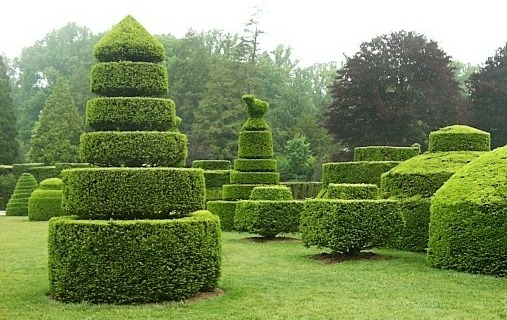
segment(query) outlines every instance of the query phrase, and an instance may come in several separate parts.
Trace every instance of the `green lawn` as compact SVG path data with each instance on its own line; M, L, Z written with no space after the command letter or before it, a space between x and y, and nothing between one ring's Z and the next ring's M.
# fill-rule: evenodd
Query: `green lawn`
M430 269L424 265L425 255L389 250L376 250L375 252L394 259L351 261L335 264L328 264L308 258L322 250L305 248L299 241L284 241L259 243L246 240L247 234L223 233L223 267L220 287L225 293L203 300L158 304L121 306L109 305L65 304L53 301L44 295L48 289L47 270L47 222L31 222L24 218L0 216L0 319L210 319L507 319L507 279L496 278Z

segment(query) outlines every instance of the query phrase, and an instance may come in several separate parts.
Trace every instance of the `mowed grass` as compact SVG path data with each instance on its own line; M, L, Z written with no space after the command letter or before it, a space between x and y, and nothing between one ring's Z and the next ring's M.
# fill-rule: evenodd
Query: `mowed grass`
M51 300L44 294L48 291L47 260L47 222L29 222L27 218L11 217L0 217L0 319L239 319L507 319L507 279L497 278L431 269L424 264L425 255L382 249L375 252L391 259L353 261L330 264L308 258L323 251L305 248L299 241L282 241L263 243L248 241L249 234L223 233L223 265L220 286L224 293L203 299L181 302L141 305L109 305L65 304Z

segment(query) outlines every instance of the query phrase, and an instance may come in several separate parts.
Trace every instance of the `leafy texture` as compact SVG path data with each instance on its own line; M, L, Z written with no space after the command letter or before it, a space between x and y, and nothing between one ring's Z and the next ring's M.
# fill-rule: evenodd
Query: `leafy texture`
M326 186L330 183L351 183L380 184L380 178L383 172L384 173L401 163L397 161L367 161L363 162L343 162L325 163L322 167L322 176L323 186Z
M262 186L254 187L250 196L250 200L280 200L278 201L287 200L291 200L293 199L291 190L287 186L277 185L275 186Z
M221 230L226 231L235 231L234 224L234 219L237 205L239 201L233 201L217 200L215 201L208 201L206 204L207 210L208 210L215 215L219 217L220 221Z
M369 199L373 200L379 198L379 187L375 184L340 184L330 183L327 188L327 192L324 198L333 199L355 200L358 199Z
M234 170L242 172L273 172L277 171L277 160L273 159L240 159L234 159Z
M405 161L411 158L420 154L420 147L403 147L381 146L369 146L365 147L358 147L354 148L354 161Z
M33 191L37 188L38 184L34 177L28 173L23 173L17 181L16 186L13 193L8 202L6 208L6 216L28 216L28 200Z
M289 187L294 198L301 200L309 198L315 198L319 192L322 188L322 182L281 182L281 186L282 185Z
M62 216L64 213L62 209L62 180L58 178L50 178L42 181L37 188L31 195L28 200L28 219L34 221L45 221L57 216Z
M206 170L230 170L231 166L231 164L229 160L194 160L192 163L192 167L196 168L200 168Z
M18 155L19 144L17 138L16 116L13 101L11 95L11 88L9 82L9 78L7 74L7 69L3 57L0 55L0 164L10 164L14 163Z
M490 144L491 142L490 133L479 130L468 126L460 125L455 125L442 128L429 134L429 152L463 151L491 151Z

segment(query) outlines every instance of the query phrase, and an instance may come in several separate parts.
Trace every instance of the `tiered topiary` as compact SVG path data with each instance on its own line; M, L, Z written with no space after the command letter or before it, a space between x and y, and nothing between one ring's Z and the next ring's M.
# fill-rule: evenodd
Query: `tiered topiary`
M471 127L457 125L440 129L429 134L429 151L406 161L381 176L381 192L387 197L400 200L404 209L405 227L400 238L389 245L395 248L417 252L425 252L428 242L428 231L430 215L430 197L458 170L466 164L474 160L490 148L490 134Z
M212 290L216 287L220 273L221 246L219 219L204 209L205 188L203 170L195 168L176 168L167 166L182 166L187 155L186 136L178 132L174 101L159 97L167 93L167 71L160 63L165 57L164 47L132 17L127 16L98 42L94 49L94 55L100 61L91 70L91 90L102 96L91 100L87 106L87 124L96 131L81 135L80 152L84 160L94 165L108 167L66 169L62 171L64 211L74 216L52 218L49 224L49 267L50 293L53 298L67 302L115 303L138 303L185 299L199 292Z
M63 216L62 205L62 180L58 178L49 178L41 181L38 188L34 191L32 193L28 200L28 216L29 220L38 221L46 221L53 217L59 216Z
M420 147L416 146L410 147L403 147L381 146L368 146L364 147L356 147L354 150L354 161L405 161L411 158L420 154Z
M204 174L206 186L206 201L218 200L222 200L222 186L230 182L230 169L231 163L227 160L195 160L191 163L193 168L200 168L204 170Z
M322 188L322 182L318 181L310 181L312 182L304 181L298 181L294 182L281 182L281 184L286 186L290 188L294 199L303 200L310 198L315 198L318 194Z
M242 97L245 103L245 109L249 117L243 125L239 137L238 156L240 157L234 161L234 169L230 173L230 184L223 185L223 201L211 201L207 203L207 208L212 212L220 216L223 230L232 230L234 225L234 217L237 201L243 199L249 199L251 193L254 187L262 185L275 185L279 184L280 174L276 171L277 167L277 163L273 156L273 145L272 134L267 123L263 117L267 111L269 106L267 102L257 99L252 94L247 94Z
M484 154L459 170L433 195L431 202L431 211L427 262L432 267L505 277L507 272L507 145Z
M34 177L28 173L23 173L19 178L16 184L14 191L7 204L6 209L6 216L28 216L28 200L33 191L37 188L38 184Z

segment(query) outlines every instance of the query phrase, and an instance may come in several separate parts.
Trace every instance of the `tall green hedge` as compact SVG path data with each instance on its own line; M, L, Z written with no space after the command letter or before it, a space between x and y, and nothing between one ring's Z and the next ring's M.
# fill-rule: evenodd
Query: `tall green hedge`
M302 200L310 198L315 198L318 194L322 187L322 182L317 182L311 181L313 182L281 182L281 184L286 186L290 188L294 199L298 199Z
M192 167L196 168L200 168L206 170L230 170L231 168L231 164L229 160L194 160L192 163Z
M99 166L113 166L118 167L122 166L135 167L139 167L144 165L157 166L178 166L186 159L187 153L187 138L184 134L173 132L145 131L100 131L96 132L89 132L81 135L80 144L80 153L82 160Z
M204 173L205 180L206 184L206 188L222 187L224 184L228 184L230 181L230 175L231 171L229 170L205 170Z
M322 175L323 187L326 187L330 183L349 183L380 184L380 178L383 173L388 171L399 164L401 163L397 161L370 161L366 162L342 162L326 163L322 165Z
M436 131L430 132L429 137L428 152L434 152L461 151L490 151L491 146L490 143L490 133L471 127L462 125L452 125L454 126L443 127Z
M338 184L330 183L327 188L327 193L325 198L332 199L342 199L349 200L370 199L374 200L379 198L379 189L377 185L373 184Z
M208 201L206 204L206 209L212 213L218 216L220 220L221 230L224 231L235 231L234 220L236 208L238 201L214 200L216 201Z
M279 172L249 172L231 171L230 176L230 180L231 184L279 184L280 176Z
M34 191L32 193L28 200L28 219L34 221L46 221L53 217L62 216L64 213L62 209L62 180L58 178L49 178L41 181L38 188Z
M221 256L220 227L219 218L206 211L199 211L185 218L168 220L95 221L91 220L79 220L74 217L61 217L52 219L49 224L49 268L50 296L60 301L77 303L81 302L102 303L143 303L186 299L199 292L213 290L218 284Z
M176 168L91 168L87 169L69 169L62 172L64 186L63 191L63 208L67 213L88 219L164 219L187 214L205 208L205 184L202 169Z
M234 162L234 170L244 172L273 172L277 171L277 160L273 159L235 159Z
M7 204L6 209L6 216L28 216L28 200L33 191L37 188L38 184L34 177L28 173L23 173L17 181L14 191Z
M249 200L279 200L277 201L286 200L293 200L291 191L288 187L280 185L274 185L270 186L260 186L254 187L250 196Z
M507 147L502 147L484 154L459 170L433 195L431 203L430 230L428 254L428 264L433 267L499 276L507 276L507 211Z
M409 159L420 154L420 147L403 147L381 146L368 146L364 147L356 147L354 150L354 161L404 161Z
M227 184L222 186L223 190L222 188L223 194L223 200L227 200L231 201L234 200L249 199L249 198L254 187L259 186L259 184Z
M251 159L268 159L273 158L273 144L272 135L270 131L241 131L239 138L238 154L240 158Z

